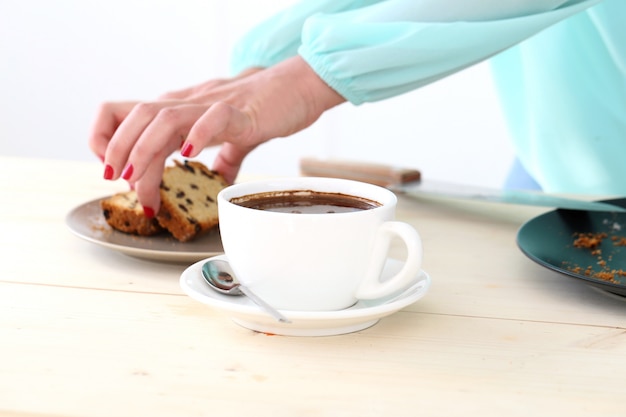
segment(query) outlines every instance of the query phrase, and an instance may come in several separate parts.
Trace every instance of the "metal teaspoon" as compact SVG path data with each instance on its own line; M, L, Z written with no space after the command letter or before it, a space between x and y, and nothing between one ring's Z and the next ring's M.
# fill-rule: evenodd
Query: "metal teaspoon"
M206 282L215 290L221 293L229 295L245 295L279 321L285 323L290 323L292 322L279 312L261 299L249 289L239 283L227 262L219 260L210 260L202 265L202 274Z

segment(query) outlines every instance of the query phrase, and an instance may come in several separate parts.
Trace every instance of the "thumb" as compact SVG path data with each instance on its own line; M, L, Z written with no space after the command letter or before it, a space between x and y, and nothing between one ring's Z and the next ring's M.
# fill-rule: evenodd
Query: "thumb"
M227 142L222 145L222 146L213 164L213 169L221 174L229 184L233 184L238 174L244 159L256 146L252 147L241 147L231 143Z

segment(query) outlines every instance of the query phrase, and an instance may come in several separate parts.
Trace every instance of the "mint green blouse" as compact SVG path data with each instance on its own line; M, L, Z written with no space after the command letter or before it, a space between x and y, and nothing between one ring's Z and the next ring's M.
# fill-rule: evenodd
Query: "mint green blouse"
M425 21L415 9L413 0L304 0L263 22L247 34L235 48L232 62L235 73L252 66L270 66L299 53L325 82L353 104L378 101L413 90L494 56L492 67L519 159L530 174L548 191L626 194L626 163L620 163L621 155L626 155L626 30L622 22L626 21L626 0L570 0L552 10L496 19L475 17L470 21Z
M505 114L519 159L525 168L546 191L626 195L626 86L626 0L605 0L598 5L559 23L515 47L492 59L492 68Z

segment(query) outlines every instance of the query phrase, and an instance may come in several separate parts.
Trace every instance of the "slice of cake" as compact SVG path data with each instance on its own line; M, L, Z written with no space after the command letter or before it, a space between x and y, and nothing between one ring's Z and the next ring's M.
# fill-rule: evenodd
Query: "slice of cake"
M127 233L145 236L149 236L160 233L164 230L155 218L149 219L144 214L143 209L137 198L135 191L129 191L118 193L106 199L102 200L100 204L106 221L114 229Z
M198 235L218 225L217 194L228 185L221 175L197 161L186 161L182 163L175 160L175 165L166 167L164 171L160 187L161 207L155 218L150 219L146 217L134 191L130 191L119 193L101 201L101 205L105 219L111 227L122 232L135 234L143 236L151 236L166 230L175 238L182 242L191 240Z
M182 163L175 160L175 165L165 168L160 188L161 202L161 207L156 217L160 225L165 228L178 240L182 242L189 241L197 235L218 225L217 194L228 185L224 178L216 172L210 170L200 162L194 161L186 161Z

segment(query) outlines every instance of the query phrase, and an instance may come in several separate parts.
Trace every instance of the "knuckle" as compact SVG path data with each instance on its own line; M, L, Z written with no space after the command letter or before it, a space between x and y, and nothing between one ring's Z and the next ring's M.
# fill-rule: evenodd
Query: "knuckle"
M97 135L88 137L88 146L92 152L98 155L103 155L106 150L107 146L109 142L104 137Z
M165 100L168 99L176 98L178 95L178 93L174 91L170 91L164 93L159 96L159 99Z
M98 105L97 112L101 114L111 112L114 107L115 107L115 103L113 102L103 102Z
M218 101L212 105L212 107L217 114L227 116L231 114L232 112L232 108L230 105L223 101Z
M151 145L149 141L141 140L134 145L132 152L132 157L140 161L153 161L154 157L157 152Z
M142 102L135 105L133 109L133 113L134 113L141 117L147 116L152 117L159 111L159 107L156 103Z
M155 118L159 122L161 122L169 125L171 124L175 124L179 122L181 117L179 108L173 107L166 107L159 110Z
M109 142L107 149L107 154L110 155L116 156L117 155L123 155L125 148L126 150L126 146L118 141L113 140Z

